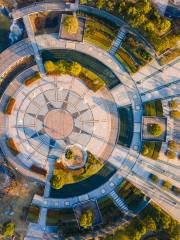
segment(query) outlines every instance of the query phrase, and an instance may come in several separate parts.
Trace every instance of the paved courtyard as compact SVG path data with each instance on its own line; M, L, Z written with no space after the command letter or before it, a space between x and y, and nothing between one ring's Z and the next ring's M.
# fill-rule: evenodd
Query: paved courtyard
M73 144L79 144L84 148L88 150L100 158L105 148L109 145L112 149L115 144L118 131L118 121L116 107L115 103L109 103L107 99L106 89L95 94L85 86L83 82L69 76L65 75L58 77L45 77L41 79L39 83L28 87L22 84L18 85L17 89L14 89L11 96L16 100L16 105L13 113L9 116L2 116L7 127L4 131L3 136L3 140L6 136L13 138L20 150L19 159L22 163L29 167L33 164L46 168L48 159L59 159L64 152L67 146ZM2 143L5 152L9 155L7 147ZM6 101L1 102L3 108L5 108ZM113 120L113 130L111 127ZM111 112L109 108L111 105Z

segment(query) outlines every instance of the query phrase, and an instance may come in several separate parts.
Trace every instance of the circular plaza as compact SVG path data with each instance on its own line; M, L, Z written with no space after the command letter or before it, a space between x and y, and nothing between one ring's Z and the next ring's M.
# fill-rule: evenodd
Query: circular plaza
M30 223L27 232L27 239L54 239L51 234L61 234L67 239L89 233L89 237L81 239L94 239L94 230L101 239L101 233L112 224L113 228L126 222L139 214L152 200L177 218L179 186L179 159L180 153L178 148L179 94L178 90L179 82L178 58L174 60L170 59L179 54L176 42L176 29L170 20L165 20L149 1L111 1L105 1L104 6L99 5L101 1L36 1L31 4L18 0L16 6L13 5L11 14L4 9L0 12L8 23L9 29L9 40L3 43L3 50L0 55L0 156L13 171L38 187L38 191L31 193L32 203L27 207L28 215L26 222ZM3 183L0 191L10 186L10 178L1 171L0 179ZM161 38L170 45L161 44ZM138 19L144 19L143 26ZM4 41L0 34L0 43ZM173 47L171 41L175 38Z

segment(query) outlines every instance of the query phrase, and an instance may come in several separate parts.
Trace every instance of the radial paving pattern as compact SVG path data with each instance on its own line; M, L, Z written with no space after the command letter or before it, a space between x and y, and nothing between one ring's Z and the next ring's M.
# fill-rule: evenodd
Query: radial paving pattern
M8 116L5 121L8 122L8 132L3 133L13 138L20 149L19 159L26 165L30 166L33 162L44 167L49 157L50 158L59 158L65 151L66 146L70 144L79 144L100 157L103 152L109 145L113 150L112 139L112 130L114 138L113 144L115 144L118 130L118 121L116 107L115 103L113 103L113 112L112 109L112 103L108 102L106 94L107 90L94 93L85 86L84 83L77 79L67 76L60 77L47 77L41 80L39 84L34 84L29 87L22 85L14 91L13 99L14 97L16 100L16 106L12 115ZM114 126L114 119L116 119L116 126ZM109 109L111 106L111 114ZM112 127L112 121L113 123L113 130Z

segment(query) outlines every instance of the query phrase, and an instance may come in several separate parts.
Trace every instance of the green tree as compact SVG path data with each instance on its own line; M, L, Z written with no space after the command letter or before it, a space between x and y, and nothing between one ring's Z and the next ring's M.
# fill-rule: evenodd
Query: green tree
M175 119L180 119L180 111L176 110L172 110L170 113L170 116Z
M167 150L165 153L165 154L168 158L169 159L175 159L176 155L176 153L170 150Z
M99 9L103 8L106 2L105 0L97 0L96 3L96 7Z
M152 174L151 173L150 178L152 181L152 182L157 183L158 183L159 179L156 175Z
M70 34L76 34L78 30L79 25L78 20L76 16L66 16L63 23L64 27L66 32Z
M160 29L161 33L166 33L171 27L171 22L168 20L164 18L160 21L160 23L158 27Z
M80 222L79 223L81 227L86 228L91 227L93 225L94 217L94 213L92 209L87 209L89 210L85 210L82 214L80 218Z
M171 140L169 140L168 143L168 147L172 150L177 150L178 146L179 145L175 142L177 141Z
M156 228L156 224L154 220L152 220L154 219L149 216L147 216L143 221L146 226L146 232L155 232L157 227Z
M143 29L147 32L150 33L154 33L155 31L155 26L153 22L147 21L149 22L147 22L143 25Z
M178 107L179 106L179 102L175 100L171 100L173 101L169 101L168 104L170 108L174 109Z
M152 135L156 137L160 136L161 135L163 130L162 131L162 127L158 124L154 123L155 124L148 124L147 127L148 132Z
M12 237L14 235L15 231L15 223L14 222L11 222L4 224L2 231L2 234L4 238Z
M82 68L80 64L76 62L72 62L70 69L70 73L74 76L79 76L79 75L81 72Z

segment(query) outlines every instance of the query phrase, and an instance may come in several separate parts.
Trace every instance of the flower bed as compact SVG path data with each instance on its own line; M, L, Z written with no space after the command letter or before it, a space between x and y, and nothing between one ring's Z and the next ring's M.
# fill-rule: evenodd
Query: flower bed
M66 74L78 77L84 81L87 86L88 87L93 91L95 92L102 88L105 84L103 80L101 78L91 71L81 66L79 63L75 62L70 62L62 60L63 61L54 62L50 61L46 61L44 65L45 65L45 69L48 75L57 75Z
M6 144L14 155L16 156L17 155L21 152L20 151L17 146L15 142L12 138L10 138L6 140Z
M30 86L31 85L39 80L40 80L41 76L39 72L36 72L35 74L24 81L24 85L26 86Z
M116 53L115 55L118 60L122 63L127 70L128 72L132 74L137 72L139 70L139 66L136 63L128 54L124 48L120 48Z
M16 103L16 100L14 98L10 98L7 105L5 110L4 113L8 115L11 115Z

